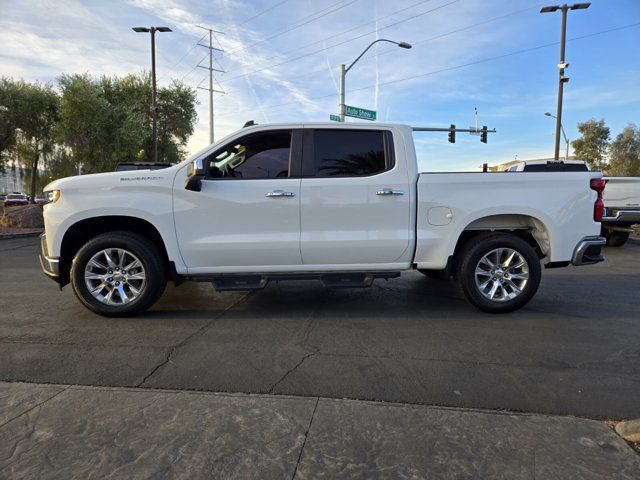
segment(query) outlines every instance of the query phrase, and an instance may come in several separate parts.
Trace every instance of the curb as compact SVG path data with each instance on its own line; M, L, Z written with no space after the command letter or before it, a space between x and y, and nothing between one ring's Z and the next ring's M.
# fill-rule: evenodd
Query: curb
M2 234L0 232L0 240L19 238L23 238L34 237L40 236L42 232L18 232L20 233Z
M640 245L640 237L632 237L630 236L628 240L630 242L637 245Z

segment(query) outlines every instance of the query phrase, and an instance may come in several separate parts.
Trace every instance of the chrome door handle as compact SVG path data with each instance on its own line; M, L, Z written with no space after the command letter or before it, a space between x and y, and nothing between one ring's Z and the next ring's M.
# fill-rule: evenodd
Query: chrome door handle
M404 195L405 192L403 190L393 189L381 189L383 190L378 190L375 195L388 196L397 196Z
M292 192L289 192L281 190L276 190L266 193L266 197L294 197L296 193Z

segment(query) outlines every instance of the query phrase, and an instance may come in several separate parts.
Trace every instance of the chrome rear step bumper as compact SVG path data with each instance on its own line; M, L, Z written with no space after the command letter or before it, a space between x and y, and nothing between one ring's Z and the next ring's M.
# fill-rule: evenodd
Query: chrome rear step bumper
M604 257L602 255L602 248L606 243L605 237L595 236L593 237L586 237L581 240L575 248L572 258L572 264L576 266L586 265L598 263L604 261Z

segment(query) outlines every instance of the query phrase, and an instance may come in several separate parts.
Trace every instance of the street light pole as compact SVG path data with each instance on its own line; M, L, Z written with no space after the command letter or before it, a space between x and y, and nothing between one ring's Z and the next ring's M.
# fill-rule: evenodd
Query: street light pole
M158 161L157 125L157 121L156 82L156 74L155 51L155 27L151 27L150 31L151 43L152 78L152 120L153 156L153 163Z
M339 68L339 116L340 122L345 122L345 115L346 111L345 100L346 74L365 53L377 42L387 42L392 43L402 48L408 49L412 48L411 44L404 42L398 42L387 39L377 39L369 44L362 52L349 66L345 68L345 64L341 64Z
M167 27L155 27L153 26L149 28L145 27L132 27L133 30L138 33L150 33L151 41L151 54L152 76L152 98L151 102L152 112L152 126L153 148L152 156L154 162L158 162L158 150L157 127L157 110L156 97L157 93L156 80L155 44L155 32L171 32L172 30Z
M564 138L566 144L565 161L569 160L568 159L569 153L569 141L565 133L562 123L560 123L561 131ZM548 116L557 120L557 117L553 115L549 112L545 112L545 116ZM556 161L558 160L556 157Z
M559 71L558 92L558 96L556 120L556 124L555 147L554 156L555 162L559 160L560 139L563 98L563 87L564 83L568 82L569 78L565 76L565 69L569 66L565 61L566 30L567 14L568 10L572 10L585 9L589 7L591 3L578 3L580 4L569 5L565 4L561 6L560 5L544 7L539 11L542 13L547 13L561 10L562 14L561 36L560 47L560 60L558 65Z

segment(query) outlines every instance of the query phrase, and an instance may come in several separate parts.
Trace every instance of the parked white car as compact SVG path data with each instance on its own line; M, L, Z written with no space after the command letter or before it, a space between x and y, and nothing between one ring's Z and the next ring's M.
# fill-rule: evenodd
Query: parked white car
M600 235L604 183L599 172L536 173L509 175L474 173L419 173L411 126L318 123L251 126L233 133L180 164L158 171L113 172L60 179L45 187L51 201L44 208L46 232L41 239L41 261L44 272L63 286L70 282L77 297L90 310L108 316L134 315L147 309L160 297L168 279L178 284L185 280L212 282L218 290L263 288L270 280L318 279L330 287L369 287L375 279L396 277L413 268L431 277L456 279L468 300L483 311L508 312L524 306L536 292L541 278L541 262L549 268L602 262L601 248L605 241Z

